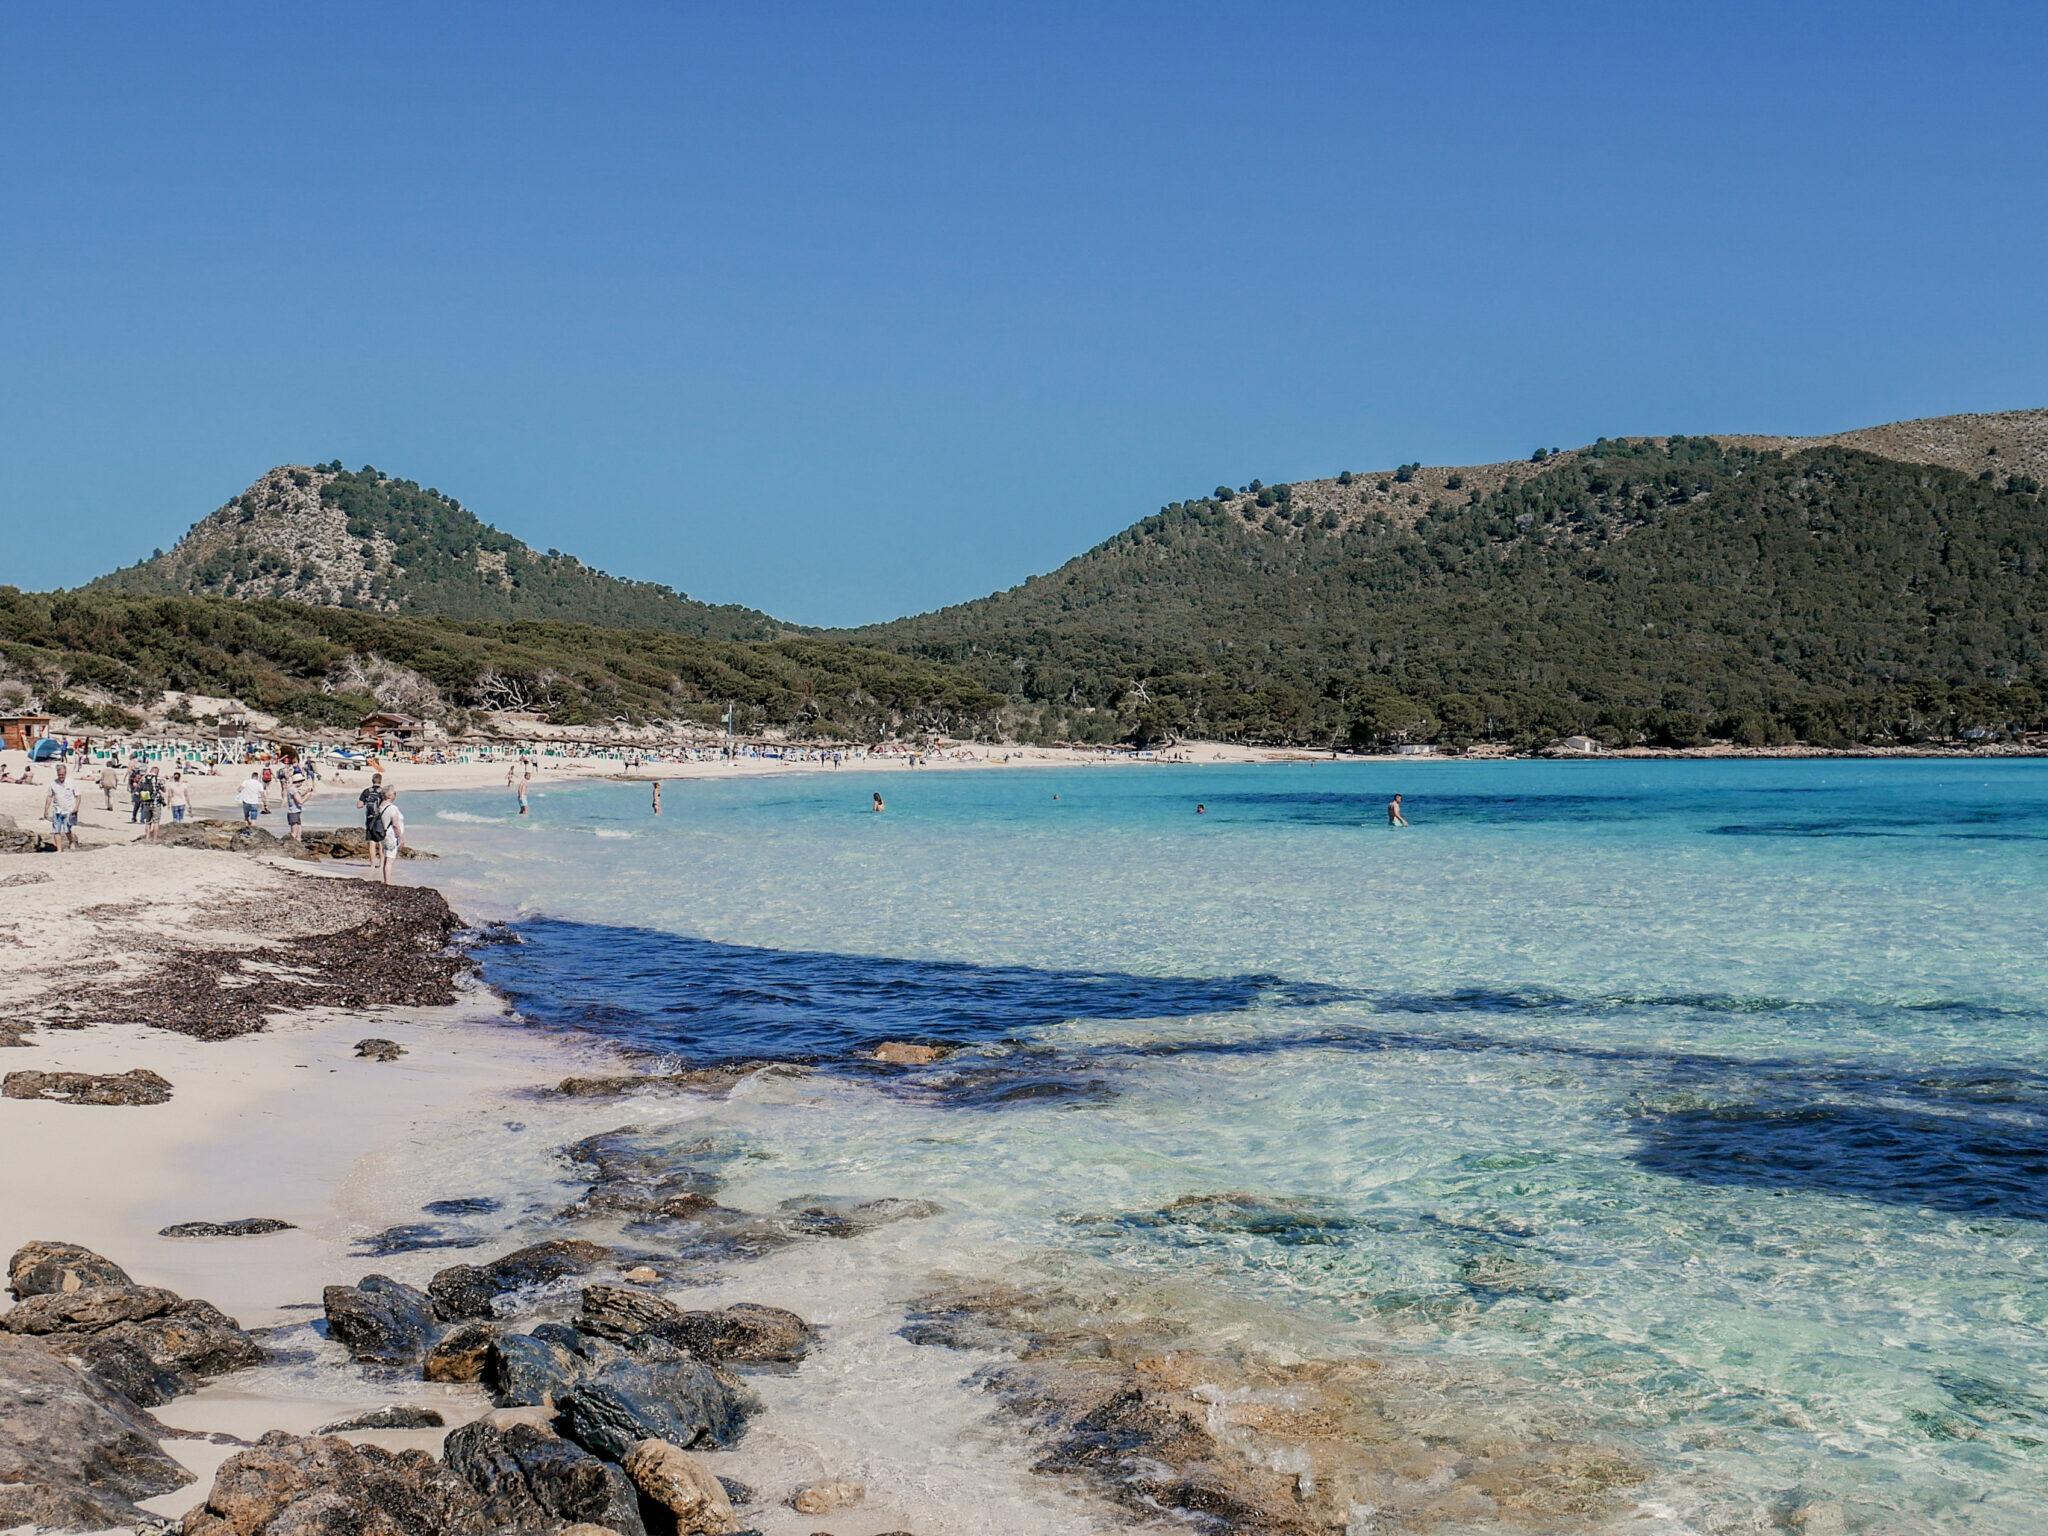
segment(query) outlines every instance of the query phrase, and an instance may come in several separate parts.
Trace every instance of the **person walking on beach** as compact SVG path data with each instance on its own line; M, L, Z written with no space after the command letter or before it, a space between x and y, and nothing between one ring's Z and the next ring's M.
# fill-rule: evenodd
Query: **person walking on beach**
M382 870L383 883L390 884L392 870L404 847L404 816L397 803L397 791L388 791L383 807Z
M1397 793L1387 805L1388 818L1390 827L1396 826L1405 827L1409 825L1402 811L1402 795Z
M130 767L127 777L127 787L131 802L131 825L140 823L141 818L141 806L140 789L142 774L140 765Z
M253 827L261 810L266 809L264 788L260 778L253 769L239 787L238 796L245 826Z
M71 851L75 846L75 832L79 801L77 785L67 782L67 769L61 762L57 767L55 780L46 793L44 815L49 821L58 851Z
M112 812L112 794L120 784L120 775L110 760L102 769L98 777L98 783L104 794L106 811Z
M145 841L156 841L158 836L162 796L162 782L153 766L145 770L139 792L142 808Z
M184 823L189 802L189 791L185 784L180 770L173 773L170 783L166 788L165 797L174 824Z
M373 774L372 783L359 794L358 801L364 812L366 841L368 845L369 862L373 870L381 868L384 834L383 815L386 793L382 785L382 773Z
M284 785L284 792L289 838L296 841L302 841L302 817L305 804L312 792L310 786L303 780L295 776Z

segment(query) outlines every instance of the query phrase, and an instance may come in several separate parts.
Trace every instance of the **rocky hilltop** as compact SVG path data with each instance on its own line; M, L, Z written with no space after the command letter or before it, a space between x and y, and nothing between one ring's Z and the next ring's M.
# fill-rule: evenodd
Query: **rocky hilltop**
M313 605L486 620L544 619L663 630L718 639L766 639L787 628L767 615L735 605L704 605L662 584L618 579L561 552L542 553L474 516L450 495L366 467L350 473L337 462L314 466L279 466L202 520L171 549L91 583L93 590L138 594L274 598Z

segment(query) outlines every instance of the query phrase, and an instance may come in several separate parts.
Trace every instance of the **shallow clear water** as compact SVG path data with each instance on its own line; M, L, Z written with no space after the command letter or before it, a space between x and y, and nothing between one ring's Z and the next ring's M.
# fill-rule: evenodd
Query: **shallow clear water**
M755 1209L808 1193L928 1196L949 1214L874 1244L861 1285L906 1300L937 1267L987 1275L1024 1260L1183 1283L1208 1299L1217 1341L1298 1329L1285 1348L1404 1350L1461 1371L1482 1364L1639 1453L1656 1471L1655 1503L1695 1529L1749 1529L1805 1502L1841 1500L1853 1530L2032 1532L2048 1479L2048 1348L2042 1239L2048 1236L2048 973L2040 903L2048 861L2048 764L1825 761L1353 765L863 774L669 784L658 820L637 785L551 787L523 820L501 793L435 797L411 831L447 857L432 875L471 916L513 918L528 942L483 951L488 977L531 1017L694 1058L796 1056L840 1064L707 1109L708 1123L757 1155L735 1161L728 1201ZM1223 1229L1155 1214L1176 1198L1230 1191L1303 1202L1303 1220ZM894 1037L968 1045L944 1066L900 1073L847 1064L857 1048ZM1400 789L1413 827L1390 831L1382 807Z

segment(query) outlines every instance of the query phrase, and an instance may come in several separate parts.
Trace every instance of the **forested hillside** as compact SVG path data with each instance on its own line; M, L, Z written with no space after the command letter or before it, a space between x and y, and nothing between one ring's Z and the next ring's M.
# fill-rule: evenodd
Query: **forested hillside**
M173 549L94 581L91 590L145 594L281 598L326 606L492 620L559 620L628 628L652 628L721 639L769 639L786 629L767 615L735 605L703 605L661 584L615 578L559 551L540 552L477 518L450 495L365 467L351 473L335 463L278 468L192 528Z
M474 710L534 710L559 725L683 718L710 725L736 702L738 729L876 739L897 732L993 733L1004 700L956 669L899 654L806 637L757 644L543 621L505 623L396 615L260 599L142 597L89 593L25 594L0 586L0 692L83 723L132 728L166 690L230 698L296 725L353 727L369 710L394 707L442 719L460 730Z
M2033 476L1902 463L1837 446L1786 454L1675 436L1612 442L1535 463L1487 491L1439 474L1429 503L1409 508L1385 478L1266 487L1174 504L1048 575L979 601L855 633L859 638L969 668L990 687L1042 706L1049 736L1100 730L1088 708L1113 707L1138 732L1307 742L1553 738L1573 731L1683 745L1712 734L1763 745L1783 740L1915 739L1978 727L1997 732L2045 724L2040 684L2048 683L2048 508Z

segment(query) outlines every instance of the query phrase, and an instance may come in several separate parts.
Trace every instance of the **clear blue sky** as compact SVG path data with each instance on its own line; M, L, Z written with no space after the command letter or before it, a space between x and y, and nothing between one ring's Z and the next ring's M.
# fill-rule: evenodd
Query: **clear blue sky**
M1251 478L1298 479L1405 461L1475 462L1627 432L1827 431L1910 416L2048 405L2048 11L2035 4L1364 5L8 5L0 28L0 582L72 585L164 545L273 464L342 458L434 484L532 544L807 623L858 623L968 598L1049 568L1167 501Z

